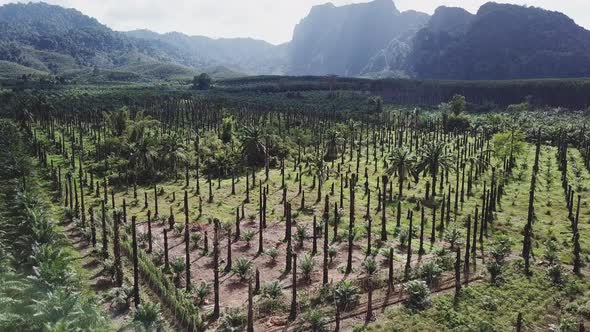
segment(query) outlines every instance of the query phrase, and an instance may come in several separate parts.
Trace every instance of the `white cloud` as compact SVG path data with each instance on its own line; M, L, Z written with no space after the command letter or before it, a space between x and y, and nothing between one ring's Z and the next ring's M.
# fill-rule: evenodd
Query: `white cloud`
M46 2L80 10L85 14L93 17L116 30L148 29L159 32L179 31L192 35L204 35L212 37L249 37L266 40L275 44L290 41L294 26L306 16L313 5L324 3L328 0L152 0L46 0ZM505 0L507 2L541 7L562 12L574 19L580 25L590 28L590 2L586 0L564 0L560 1L550 0ZM440 5L463 7L472 12L476 12L480 5L486 2L481 0L394 0L400 10L412 9L432 13ZM358 2L365 2L369 0L333 0L334 5L341 5ZM0 0L0 5L15 1Z

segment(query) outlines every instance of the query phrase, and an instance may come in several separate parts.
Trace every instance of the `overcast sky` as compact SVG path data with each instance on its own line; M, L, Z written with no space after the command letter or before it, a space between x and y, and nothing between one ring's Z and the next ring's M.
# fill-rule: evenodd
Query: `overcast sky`
M307 14L312 6L329 1L323 0L44 0L46 2L80 10L85 14L96 18L113 29L122 31L145 28L158 32L178 31L191 35L203 35L211 37L250 37L265 40L274 44L290 41L294 26ZM578 24L590 29L590 0L530 0L526 1L516 0L497 1L541 7L562 12L574 19ZM478 0L394 0L399 10L412 9L432 14L437 7L441 5L462 7L473 13L486 1ZM331 0L336 5L341 5L360 2L368 2L368 0ZM0 0L0 5L16 1Z

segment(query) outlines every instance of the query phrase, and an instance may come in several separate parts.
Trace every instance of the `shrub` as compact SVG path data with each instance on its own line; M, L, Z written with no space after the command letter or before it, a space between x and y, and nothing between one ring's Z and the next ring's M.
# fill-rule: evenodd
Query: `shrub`
M251 242L255 235L255 232L252 230L247 230L243 233L243 237L246 242L248 247L250 247Z
M327 319L323 312L318 309L314 308L307 312L305 316L306 320L309 325L309 330L313 332L327 332L328 328L326 327Z
M329 263L332 263L334 259L337 255L338 254L338 250L336 246L333 245L328 248Z
M283 298L283 294L282 287L278 281L274 281L267 283L262 286L262 292L260 306L260 311L263 313L275 313L280 310L284 309Z
M590 318L590 301L578 306L577 309L577 313L581 315L587 319Z
M141 247L145 248L145 247L149 241L150 238L148 233L139 233L137 238L138 242Z
M194 232L193 234L192 232L190 239L193 246L193 248L198 249L203 236L202 235L200 232Z
M577 280L572 278L572 279L565 280L564 289L565 294L572 300L580 294L584 292L585 288L584 284Z
M132 324L137 327L139 327L139 330L150 331L157 331L163 328L164 321L159 304L151 303L141 303L134 315Z
M407 246L409 238L409 234L408 230L404 229L402 229L399 233L399 238L400 246L401 248L405 248Z
M414 280L407 282L404 286L404 291L409 295L404 304L409 308L413 310L422 310L430 306L431 302L430 297L430 291L427 285L424 281L420 280Z
M554 239L550 239L546 241L545 246L546 246L546 250L544 254L544 258L546 259L549 264L553 264L558 261L558 252L557 243Z
M486 267L491 279L491 283L497 285L504 281L502 275L503 271L503 265L502 265L495 261L489 261L486 263Z
M462 233L455 224L453 224L450 226L445 230L443 238L446 241L451 245L451 249L454 249L455 245L461 243L463 238L463 234Z
M116 271L116 267L113 260L111 259L105 259L103 263L103 268L102 273L111 280L113 280L115 279Z
M432 262L427 262L422 265L417 269L416 273L418 277L425 281L427 285L432 286L438 282L443 271L436 263L431 261Z
M172 270L174 273L174 281L177 287L180 285L180 277L181 273L185 271L186 266L184 257L178 257L172 262L171 267L172 265Z
M493 257L498 263L503 263L506 256L510 253L511 249L512 243L508 238L504 237L500 237L495 240L495 241L491 248L490 253Z
M384 258L385 263L389 263L389 256L390 248L388 247L384 247L379 250L379 255Z
M561 285L564 281L563 276L563 272L562 268L560 264L551 264L547 269L546 273L547 277L553 284L557 285Z
M311 280L311 273L312 273L315 266L315 262L312 255L306 254L303 258L300 264L301 271L304 280L309 281Z
M303 247L303 243L307 236L307 229L302 225L298 224L296 227L296 232L295 237L299 247Z
M128 285L124 285L121 287L113 288L107 293L105 295L103 299L111 302L110 306L118 310L127 309L130 307L133 294L133 288Z
M211 287L209 283L202 281L195 289L195 293L197 297L198 303L200 306L204 303L206 298L210 295L211 291Z
M341 280L338 284L334 289L333 294L336 305L343 311L347 311L353 308L357 303L359 299L359 288L354 285L351 280Z
M245 314L238 308L230 308L224 315L221 320L219 325L218 331L223 332L228 332L243 331L244 328L247 322L247 318Z
M180 235L182 235L183 232L185 227L184 226L184 225L180 223L176 223L174 226L174 228L175 234Z
M265 298L269 299L276 300L282 297L283 295L282 287L278 281L273 281L263 285L262 290L262 297Z
M374 258L370 257L369 257L365 259L362 264L362 267L365 273L369 276L373 276L377 271L378 267L376 262Z
M503 280L502 275L504 268L505 257L510 253L511 249L512 242L506 237L498 237L495 241L491 248L489 252L493 259L494 260L490 260L486 263L486 267L490 275L492 284L500 284Z
M244 281L250 276L253 265L252 261L242 257L241 257L237 259L232 268L232 272L239 277L241 281Z
M155 263L153 264L159 265L163 264L165 253L164 249L157 249L152 252L152 261Z
M486 295L484 297L483 295L481 302L481 306L484 310L489 311L496 311L497 309L497 302L493 297Z
M275 248L270 248L265 251L265 254L270 258L271 262L271 263L275 263L277 258L279 254L279 251Z
M552 325L551 330L558 332L575 332L579 331L578 328L578 324L577 320L573 317L568 315L563 315L560 321L558 326L553 326L553 324L550 325Z
M434 252L435 260L436 264L440 267L445 271L453 270L456 258L454 254L448 250L444 248L443 249L437 250Z

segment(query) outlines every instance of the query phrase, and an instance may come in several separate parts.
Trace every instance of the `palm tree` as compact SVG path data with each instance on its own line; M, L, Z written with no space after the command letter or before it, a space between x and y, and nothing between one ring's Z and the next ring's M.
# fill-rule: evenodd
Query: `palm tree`
M242 144L241 148L242 154L248 166L260 166L264 164L267 150L265 137L262 128L258 127L249 126L243 128L241 132L242 138L241 137Z
M336 309L336 326L335 331L339 331L340 327L340 315L341 311L345 311L351 309L351 306L355 304L358 300L359 296L359 289L353 284L351 280L341 280L338 284L334 291L334 302Z
M221 320L220 325L218 329L219 332L226 332L243 331L248 322L247 317L240 308L229 308Z
M238 258L234 265L232 269L233 274L238 276L239 277L241 281L246 281L250 276L254 263L246 258L242 257L241 257L239 258Z
M135 116L132 122L130 122L128 130L128 138L130 142L139 142L143 141L148 134L150 129L159 127L159 121L155 120L148 116L145 116L140 110Z
M390 175L397 174L399 183L399 198L402 199L403 190L403 186L404 180L410 176L414 177L416 181L418 177L418 173L416 171L416 164L417 160L415 155L405 147L396 147L392 152L389 158L390 162L389 168L387 170L387 174Z
M143 170L144 174L152 175L158 158L157 142L156 139L151 136L145 136L140 141L128 143L127 148L129 155L130 164L135 173L137 174L138 170Z
M338 158L340 152L339 147L342 142L342 137L340 132L333 129L328 132L328 138L326 146L326 151L323 159L326 161L332 161Z
M111 112L103 112L103 116L105 121L116 136L122 136L125 132L127 128L129 120L129 111L126 106L119 109L119 110Z
M176 287L180 287L181 277L181 273L185 271L186 267L185 259L182 257L178 257L173 261L172 265L172 269L174 273L174 282L176 286Z
M368 291L367 312L365 321L368 322L373 319L373 308L372 304L373 292L373 280L374 276L377 272L378 268L376 261L372 257L368 257L362 264L363 269L367 276L368 280Z
M130 327L131 327L136 331L163 331L164 321L163 316L161 310L160 305L156 303L142 303L138 308L134 315L134 317Z
M450 170L454 168L453 162L454 158L447 152L446 143L441 141L433 141L421 148L421 158L416 167L417 174L423 171L427 171L432 177L432 200L434 201L436 193L436 182L439 171L443 171Z
M312 158L311 157L310 164L310 170L314 172L315 172L318 182L317 201L318 203L321 199L321 192L323 181L325 164L324 166L324 159L319 155Z
M176 172L178 164L185 163L188 159L186 152L186 148L182 142L182 137L177 133L173 133L172 135L168 135L163 139L161 151L162 155L162 159L170 166L172 171L176 176Z

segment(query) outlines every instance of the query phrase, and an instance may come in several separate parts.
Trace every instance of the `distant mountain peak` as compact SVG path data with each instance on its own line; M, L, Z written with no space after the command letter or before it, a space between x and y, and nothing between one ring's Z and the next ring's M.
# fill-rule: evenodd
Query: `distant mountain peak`
M332 74L347 76L355 76L360 75L370 59L378 52L384 48L395 38L408 31L424 25L430 17L426 14L411 11L400 13L392 0L375 0L370 2L351 4L337 7L330 3L313 7L309 15L300 21L294 31L293 39L290 45L290 71L295 74L313 74L317 75Z
M434 31L442 31L453 34L454 33L463 33L469 23L473 20L475 16L464 9L459 7L454 7L440 6L435 11L428 24L428 27Z
M585 77L590 75L590 32L576 25L574 21L562 13L545 10L540 8L487 2L473 15L460 8L441 7L435 12L427 28L420 31L415 37L413 53L409 58L412 63L413 70L418 77L438 79L507 79L530 78L571 77Z
M381 9L391 11L395 13L400 13L400 12L395 4L393 0L374 0L368 3L368 4Z

